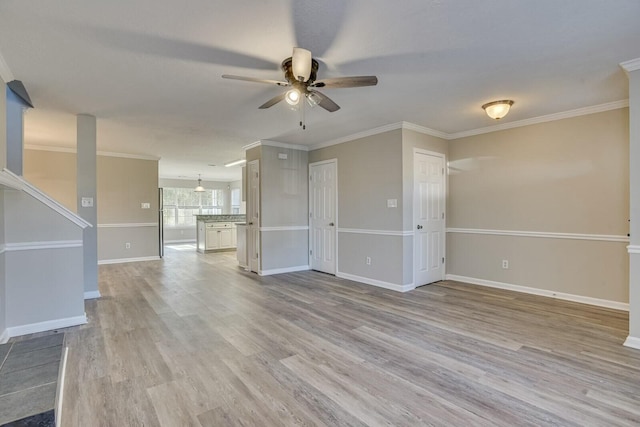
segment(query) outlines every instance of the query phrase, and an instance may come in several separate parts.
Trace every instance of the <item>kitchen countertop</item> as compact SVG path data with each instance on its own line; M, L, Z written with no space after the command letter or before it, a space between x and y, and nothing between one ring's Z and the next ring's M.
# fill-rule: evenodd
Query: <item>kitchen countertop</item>
M239 223L237 222L244 223L246 220L246 215L242 214L226 214L222 215L195 215L197 220L197 221L212 222L228 222Z

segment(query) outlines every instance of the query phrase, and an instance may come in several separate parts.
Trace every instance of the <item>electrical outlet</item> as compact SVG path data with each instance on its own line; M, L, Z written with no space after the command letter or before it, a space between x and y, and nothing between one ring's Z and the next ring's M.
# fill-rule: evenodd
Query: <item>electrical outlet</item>
M371 265L371 257L366 257L366 263L367 265Z
M131 244L130 242L126 242L125 245L125 249L129 249L131 248Z
M509 261L507 260L502 260L502 268L505 269L509 269Z

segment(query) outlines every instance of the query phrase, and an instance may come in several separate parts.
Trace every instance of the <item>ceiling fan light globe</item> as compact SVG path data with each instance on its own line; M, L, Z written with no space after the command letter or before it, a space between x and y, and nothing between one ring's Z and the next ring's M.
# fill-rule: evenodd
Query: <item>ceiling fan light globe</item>
M288 104L293 106L298 104L300 100L300 92L296 89L292 89L286 92L285 99Z
M306 82L309 78L311 74L312 64L312 57L310 51L302 48L294 47L293 51L292 60L292 69L293 75L298 81Z
M307 94L306 97L308 103L311 107L315 107L317 105L321 102L321 100L320 96L315 93L312 92L312 93Z

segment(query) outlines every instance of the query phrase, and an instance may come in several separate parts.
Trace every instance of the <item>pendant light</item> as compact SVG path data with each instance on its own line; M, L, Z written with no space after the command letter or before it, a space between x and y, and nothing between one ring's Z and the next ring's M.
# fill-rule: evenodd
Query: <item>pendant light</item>
M502 118L507 115L511 107L515 102L511 100L501 100L487 103L482 106L488 116L493 119L498 120Z
M197 187L193 190L196 192L202 192L206 191L204 187L203 187L201 183L201 178L199 173L198 183Z

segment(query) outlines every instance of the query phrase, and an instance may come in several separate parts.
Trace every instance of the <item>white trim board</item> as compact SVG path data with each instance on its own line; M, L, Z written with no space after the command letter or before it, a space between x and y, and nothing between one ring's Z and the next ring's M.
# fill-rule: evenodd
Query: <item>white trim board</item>
M307 146L294 144L284 143L276 141L268 140L261 140L244 146L241 148L245 151L262 145L266 146L270 146L280 148L297 150L304 151L309 151L309 147Z
M310 270L310 265L300 265L302 266L297 266L281 268L276 269L264 270L259 270L258 273L261 276L265 276L277 274L289 273L291 272L306 271Z
M84 315L72 317L47 321L23 325L11 327L7 328L8 336L13 337L36 333L58 329L70 327L88 323L86 314L82 314Z
M183 243L196 243L197 241L197 239L183 239L181 240L165 240L164 243L166 245L178 244Z
M5 329L0 335L0 344L2 344L6 343L9 339L10 337L7 329Z
M99 260L98 265L116 264L123 263L136 262L153 261L157 261L162 259L158 256L151 256L147 257L129 258L115 259Z
M447 228L445 232L450 233L472 234L489 235L524 237L549 238L558 239L583 240L619 242L626 243L630 240L627 236L619 235L608 235L590 234L568 233L547 232L525 231L502 230L480 229L454 228Z
M383 281L375 279L365 277L342 272L337 272L336 277L337 277L357 282L382 288L391 290L399 292L407 292L415 289L415 285L413 283L411 284L402 285Z
M159 225L159 223L155 222L151 223L122 223L102 224L98 224L97 228L125 228L146 227L154 227Z
M375 235L396 236L412 236L415 234L414 231L405 231L385 230L365 229L343 228L338 228L338 233L363 234Z
M310 228L307 226L276 226L274 227L261 227L260 226L259 231L263 232L284 231L306 231Z
M69 347L65 345L63 352L59 375L58 378L58 384L56 396L55 401L55 426L61 426L62 411L62 407L64 394L64 386L66 374L66 370L68 357Z
M627 248L628 253L631 254L640 254L640 245L628 245Z
M61 249L81 247L83 246L83 240L69 240L67 241L55 241L33 242L7 243L5 244L4 249L7 252L22 251L33 250L56 249Z
M159 161L161 158L156 156L137 154L120 153L116 152L97 151L96 156L112 157L125 158L141 160ZM25 144L24 148L29 150L40 151L60 152L76 154L78 150L74 147L56 146L39 145L33 144Z
M3 171L4 174L7 174L16 180L22 183L22 191L39 201L51 209L83 229L92 226L91 224L47 195L24 179L5 168Z
M640 350L640 338L636 337L628 336L625 341L623 345L627 347L636 349Z
M535 295L554 298L569 301L625 311L629 311L629 304L620 302L595 298L559 292L555 291L529 287L506 283L476 278L469 277L450 274L446 274L445 280L449 280L506 290Z
M85 291L84 294L84 300L97 299L101 297L99 290L94 290L96 291Z
M619 64L620 66L627 74L634 71L640 70L640 58L630 60L626 61Z

